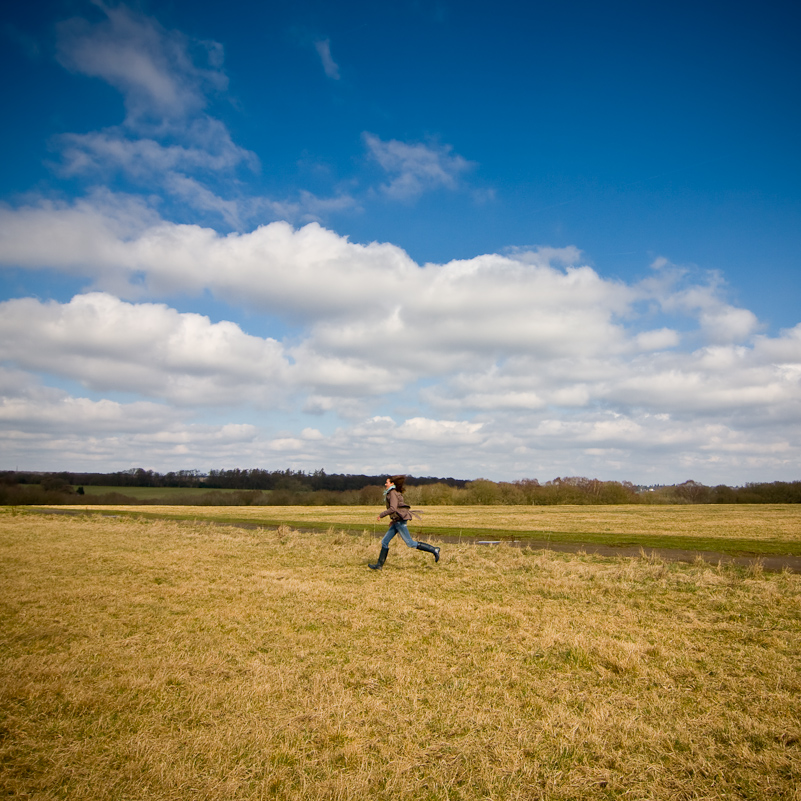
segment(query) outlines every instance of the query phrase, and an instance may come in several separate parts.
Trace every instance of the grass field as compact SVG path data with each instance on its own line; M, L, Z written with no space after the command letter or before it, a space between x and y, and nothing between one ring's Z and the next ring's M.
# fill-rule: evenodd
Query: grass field
M637 505L587 506L432 506L424 508L423 521L411 524L412 531L423 535L476 538L525 539L556 543L566 542L618 546L638 546L647 549L682 549L752 555L801 555L801 504L754 505L730 504L653 506ZM267 525L285 524L297 528L313 528L325 530L332 525L343 530L382 532L387 524L375 522L377 507L341 506L294 506L218 507L161 506L136 507L115 506L90 506L91 510L189 520L199 519Z
M740 568L560 554L521 548L444 545L440 564L420 552L394 546L383 572L367 569L378 548L370 532L353 534L217 527L184 520L55 516L5 511L0 516L0 796L30 799L158 799L222 801L237 799L653 799L801 799L801 575Z

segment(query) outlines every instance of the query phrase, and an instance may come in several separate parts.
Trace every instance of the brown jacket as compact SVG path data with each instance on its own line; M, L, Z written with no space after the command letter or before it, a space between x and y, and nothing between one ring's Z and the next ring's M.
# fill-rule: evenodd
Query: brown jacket
M410 506L403 500L403 495L393 488L386 494L386 510L380 513L379 517L390 515L392 522L404 521L408 521L412 519L412 515L410 511Z

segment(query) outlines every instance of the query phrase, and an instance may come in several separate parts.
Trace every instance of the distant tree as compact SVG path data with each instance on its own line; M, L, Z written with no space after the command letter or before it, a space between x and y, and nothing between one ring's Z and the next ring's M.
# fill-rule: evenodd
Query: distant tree
M542 493L542 487L537 479L524 478L513 483L519 488L524 498L524 503L529 504L537 503L541 499Z
M478 505L494 505L499 503L500 499L500 494L498 485L491 481L483 478L481 478L468 483L465 489L465 496L462 502L469 505L473 504Z
M733 503L737 502L737 494L735 490L725 485L718 485L711 490L711 499L713 503L724 504Z
M50 474L45 476L40 483L43 490L53 492L72 493L72 485L63 476L56 474Z
M693 480L689 480L674 487L674 493L675 497L690 503L705 503L709 502L711 495L710 488L700 483Z
M526 496L523 490L518 483L504 482L499 482L497 486L499 499L498 503L505 505L520 505L526 503Z
M376 505L381 503L383 496L383 491L381 487L376 485L369 485L362 488L358 492L358 503L361 505Z

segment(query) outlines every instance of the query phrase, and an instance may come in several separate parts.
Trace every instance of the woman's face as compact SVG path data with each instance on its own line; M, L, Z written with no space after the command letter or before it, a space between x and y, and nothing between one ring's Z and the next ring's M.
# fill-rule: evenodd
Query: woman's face
M389 488L394 485L393 484L392 480L389 478L386 479L385 486L387 488Z

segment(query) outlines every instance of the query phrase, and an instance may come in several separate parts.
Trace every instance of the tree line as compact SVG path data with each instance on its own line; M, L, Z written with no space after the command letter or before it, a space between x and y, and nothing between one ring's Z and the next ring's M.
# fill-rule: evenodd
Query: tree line
M75 486L152 487L253 490L288 490L311 491L322 490L334 491L357 490L370 485L383 484L386 476L377 476L342 474L328 474L322 469L311 472L284 470L242 469L212 470L206 475L197 470L183 470L164 474L141 468L108 473L91 473L69 472L47 473L7 471L0 471L0 481L21 484L49 484L58 483ZM421 477L410 477L406 479L418 485L442 483L452 486L464 486L468 481L451 478Z
M373 505L381 503L384 476L328 474L322 469L314 472L252 469L212 470L207 475L195 470L161 473L140 468L106 473L0 471L0 504L8 505L81 503L86 504L157 503L203 505ZM801 503L801 482L749 483L739 487L710 486L691 480L676 485L644 487L630 482L606 481L581 477L559 477L541 484L536 478L508 482L408 476L405 496L412 505L499 505L630 504ZM174 488L167 502L163 496L149 498L139 489L134 497L125 493L133 488ZM94 486L114 488L104 494L86 493L84 488Z

